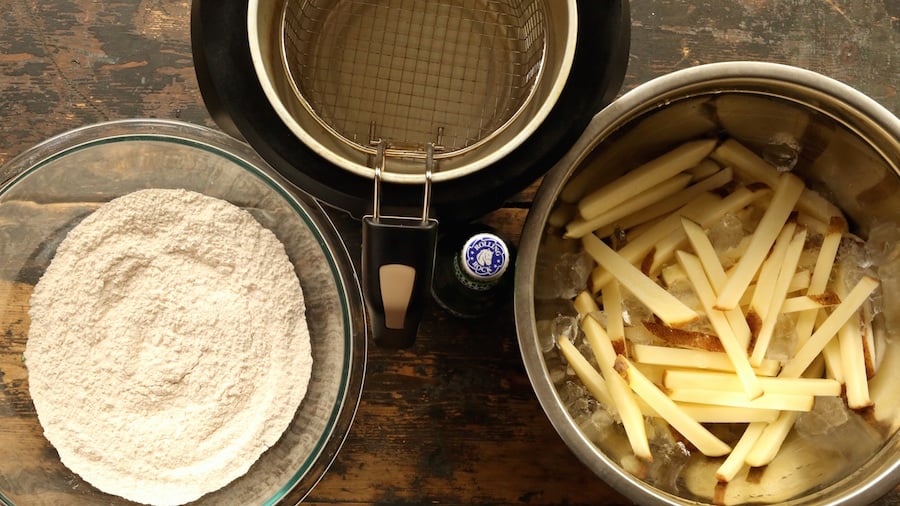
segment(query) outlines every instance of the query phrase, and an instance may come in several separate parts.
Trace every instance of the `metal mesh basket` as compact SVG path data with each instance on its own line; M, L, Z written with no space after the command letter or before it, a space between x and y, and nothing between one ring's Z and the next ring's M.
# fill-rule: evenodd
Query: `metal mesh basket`
M435 158L446 158L475 148L508 127L533 98L547 48L545 6L542 0L445 0L424 2L412 0L287 0L282 13L282 58L297 101L327 130L356 149L375 154L377 141L384 140L390 153L416 157L424 156L426 144L435 144Z

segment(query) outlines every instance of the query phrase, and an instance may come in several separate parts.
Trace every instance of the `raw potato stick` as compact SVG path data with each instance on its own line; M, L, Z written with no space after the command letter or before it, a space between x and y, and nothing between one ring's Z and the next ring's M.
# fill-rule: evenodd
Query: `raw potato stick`
M707 316L734 368L744 388L744 393L748 399L754 399L763 395L764 390L754 372L748 359L746 347L741 344L735 335L727 318L723 312L712 307L715 295L703 271L699 260L695 256L680 250L677 255L679 261L691 282Z
M561 336L557 343L560 350L568 363L591 394L611 412L617 411L617 407L613 400L606 382L602 377L570 341L566 336Z
M722 200L708 192L702 194L695 200L687 204L671 215L664 218L650 226L636 237L629 231L629 242L622 248L617 253L632 264L637 264L665 237L678 228L681 216L688 216L692 217L709 213L721 204ZM598 291L613 278L611 274L601 266L597 266L592 273L591 282L594 292ZM743 195L751 195L750 190L744 190Z
M769 255L764 261L760 269L753 291L753 296L750 302L748 313L757 314L761 320L766 317L770 304L770 295L773 291L790 242L796 229L796 224L788 222L781 230L777 237Z
M615 367L635 393L650 405L654 407L659 415L695 446L699 451L705 455L714 457L726 455L731 451L730 447L719 439L686 413L673 401L646 377L626 358L620 355L616 358Z
M701 140L687 142L663 155L646 163L582 198L578 203L579 214L587 220L617 206L658 183L695 166L713 151L716 140Z
M695 221L703 227L710 227L720 220L726 214L735 212L746 207L758 198L765 194L761 192L735 198L735 192L723 199L720 205L708 213L695 216L685 214L684 216ZM678 227L655 245L653 256L649 271L651 276L656 276L664 265L672 260L675 251L683 246L686 241L686 236L682 227Z
M599 311L599 307L593 297L591 293L586 290L584 290L576 296L573 302L575 310L582 316L586 316L596 311Z
M711 175L680 191L668 198L622 218L615 223L598 229L594 233L599 237L604 238L614 233L617 227L622 230L628 230L660 217L667 215L689 203L704 193L722 187L733 180L733 171L729 168L725 168Z
M612 273L615 278L629 289L632 294L636 297L668 325L677 327L698 319L698 314L642 273L630 263L615 252L592 233L582 238L586 251L608 272Z
M727 354L720 352L715 352L704 350L684 349L642 344L632 344L631 351L635 362L643 364L652 364L670 367L693 368L733 372L734 366ZM760 367L753 369L757 376L775 376L780 368L780 364L777 360L766 359Z
M840 328L855 314L870 295L879 285L878 281L868 276L864 276L860 280L816 331L787 363L779 374L779 377L799 377L826 345L837 333Z
M619 254L633 264L639 264L652 252L660 248L660 244L666 243L667 255L654 255L653 263L657 263L657 258L667 257L674 253L674 249L685 239L684 232L681 226L680 217L686 217L705 226L713 223L726 214L737 211L770 194L771 190L767 188L759 188L739 187L723 199L707 193L654 225L636 239L631 241L619 251ZM592 274L592 282L594 289L598 290L611 278L611 274L599 266Z
M747 456L745 460L751 467L760 467L768 464L774 459L795 422L801 412L797 411L782 411L776 421L769 423ZM821 377L824 370L824 361L818 358L803 373L804 377L814 378Z
M581 321L582 328L594 353L602 374L607 381L610 393L618 410L630 444L635 455L650 463L653 458L649 446L643 414L634 395L614 368L616 356L612 342L600 324L591 316L586 316Z
M781 306L781 313L789 313L813 311L837 305L841 302L838 296L832 292L826 292L819 295L807 295L787 298Z
M727 280L727 276L720 262L713 246L708 237L700 225L686 218L682 218L682 224L686 234L712 286L715 296L717 296ZM738 343L745 349L750 345L751 332L745 316L739 307L726 311L725 315Z
M727 139L714 150L710 157L725 166L730 166L747 180L762 182L772 187L776 185L777 181L781 174L776 168L734 139ZM798 209L824 223L828 223L833 216L843 216L840 210L815 191L805 188L798 202Z
M757 408L739 407L725 407L706 404L684 403L677 403L677 405L687 414L699 423L741 423L764 422L768 423L776 420L781 411Z
M602 288L604 308L607 318L607 332L613 342L624 341L625 337L625 333L623 311L623 303L620 284L615 278Z
M577 217L567 224L564 238L579 238L600 228L613 223L622 218L658 202L667 199L673 194L687 186L691 179L690 174L678 174L635 196L631 199L605 212L588 219Z
M770 304L762 323L750 357L750 363L758 365L765 356L773 336L775 326L780 314L780 309L788 293L789 284L795 273L806 239L806 229L801 229L793 238L789 244L774 287L770 295Z
M692 175L695 181L706 178L720 171L721 167L718 163L710 158L706 158L686 172Z
M562 228L575 217L577 210L573 204L561 203L552 210L548 217L547 221L549 226L558 228Z
M736 375L730 373L684 369L676 369L674 370L666 370L663 377L663 386L669 389L703 389L733 391L738 391L743 387ZM812 396L840 396L842 387L837 380L822 378L789 378L763 377L758 379L766 393L794 394Z
M726 310L736 307L742 295L749 285L790 214L804 188L804 184L802 180L790 173L783 173L780 177L770 204L753 234L747 251L741 258L716 301L716 307Z
M745 458L745 462L753 467L760 467L769 464L775 457L780 449L783 442L792 428L801 411L783 411L775 422L769 423L765 428Z
M852 409L862 409L872 405L869 393L865 354L864 338L861 331L865 327L861 319L862 307L855 312L855 314L838 330L838 339L842 369L845 381L847 404ZM847 287L845 283L845 265L841 262L836 270L834 290L839 297L845 298L849 296Z
M827 234L823 238L812 273L806 295L816 296L825 292L833 267L843 232L846 228L846 221L837 217L831 220ZM797 333L798 345L802 346L811 335L817 319L818 311L810 311L798 315L795 328Z
M811 411L814 401L814 395L803 395L767 392L760 396L749 400L743 391L728 391L709 389L673 389L668 392L668 397L674 401L716 405L727 407L743 407L758 408L785 411Z
M742 436L734 447L731 452L716 472L716 479L721 482L730 482L744 466L746 457L762 434L768 424L764 422L755 422L749 424Z

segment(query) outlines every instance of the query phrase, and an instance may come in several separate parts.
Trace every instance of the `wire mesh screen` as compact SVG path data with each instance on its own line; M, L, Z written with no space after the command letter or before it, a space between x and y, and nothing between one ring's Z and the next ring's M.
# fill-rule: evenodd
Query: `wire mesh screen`
M334 133L364 150L371 149L370 141L383 138L391 146L420 151L426 143L435 143L445 155L473 147L504 128L530 100L541 72L546 45L546 22L542 0L288 0L284 10L283 59L299 100L321 122Z

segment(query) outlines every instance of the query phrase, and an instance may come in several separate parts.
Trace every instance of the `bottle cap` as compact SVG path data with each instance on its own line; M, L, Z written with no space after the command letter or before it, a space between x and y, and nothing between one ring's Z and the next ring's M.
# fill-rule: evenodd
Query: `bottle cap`
M468 239L462 249L461 263L465 272L473 278L482 281L492 281L502 276L508 267L510 260L510 255L508 247L502 239L492 233L478 233Z

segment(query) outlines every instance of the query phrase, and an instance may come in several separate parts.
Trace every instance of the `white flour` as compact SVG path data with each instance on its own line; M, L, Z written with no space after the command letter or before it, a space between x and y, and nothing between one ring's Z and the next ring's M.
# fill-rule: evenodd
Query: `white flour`
M183 504L222 487L243 474L285 432L307 390L312 362L301 287L280 241L246 212L226 202L183 190L145 190L121 197L103 206L69 232L31 297L31 324L26 352L31 394L42 427L65 465L100 490L142 503L165 505Z

